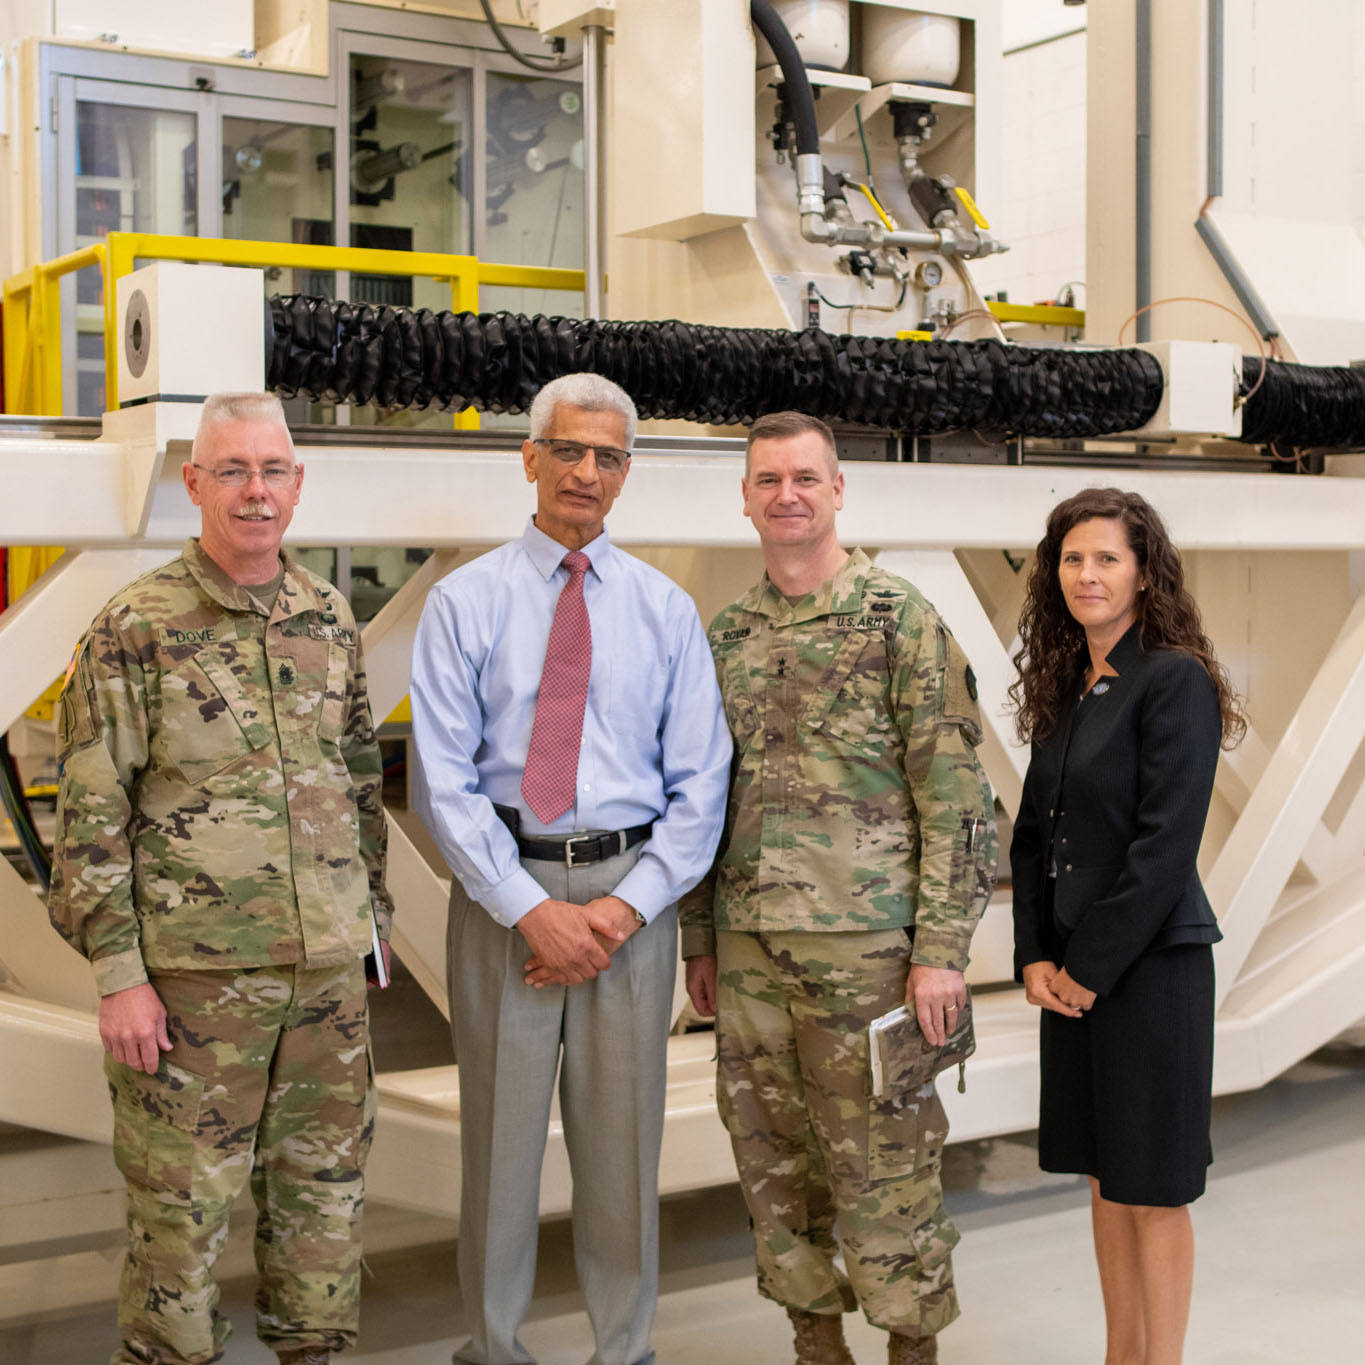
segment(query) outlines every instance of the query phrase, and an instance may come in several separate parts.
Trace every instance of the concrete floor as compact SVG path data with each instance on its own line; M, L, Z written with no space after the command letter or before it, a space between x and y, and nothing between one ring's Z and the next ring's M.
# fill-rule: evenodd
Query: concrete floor
M1365 1050L1340 1047L1322 1051L1262 1091L1222 1099L1215 1104L1214 1164L1207 1195L1194 1208L1199 1263L1186 1365L1352 1365L1365 1360ZM955 1259L963 1316L941 1337L943 1365L1099 1365L1103 1358L1102 1315L1089 1241L1088 1200L1082 1181L1037 1172L1032 1133L951 1146L944 1166L948 1205L964 1236ZM655 1340L660 1365L785 1365L791 1358L786 1320L754 1292L744 1209L735 1186L665 1201L662 1219L662 1291ZM362 1337L352 1365L443 1365L459 1335L449 1224L378 1206L372 1213ZM24 1276L0 1276L0 1362L9 1365L102 1365L114 1345L112 1297L118 1257L84 1254L41 1263L43 1290L62 1298L61 1277L74 1280L65 1297L81 1306L43 1309L41 1294L20 1291ZM574 1284L567 1224L551 1223L542 1228L541 1277L524 1339L543 1365L580 1365L591 1355L591 1338ZM225 1284L224 1302L236 1329L226 1358L230 1365L269 1365L275 1358L253 1340L250 1280L238 1277ZM850 1317L848 1335L860 1365L884 1361L883 1335ZM234 1234L239 1254L245 1229Z

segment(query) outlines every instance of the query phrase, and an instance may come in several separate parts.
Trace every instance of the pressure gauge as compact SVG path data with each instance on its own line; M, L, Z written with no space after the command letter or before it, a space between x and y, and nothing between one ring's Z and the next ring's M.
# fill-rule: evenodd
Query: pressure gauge
M918 266L915 273L915 282L918 288L926 290L936 287L942 282L943 274L943 266L938 260L923 260Z

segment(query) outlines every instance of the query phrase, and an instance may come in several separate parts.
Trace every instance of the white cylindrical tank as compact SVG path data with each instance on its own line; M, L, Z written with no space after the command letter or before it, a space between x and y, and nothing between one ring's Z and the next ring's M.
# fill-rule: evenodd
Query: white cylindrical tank
M806 66L840 71L846 66L850 53L850 33L849 0L773 0L773 9L787 27ZM768 43L755 31L758 68L774 65L776 58Z
M956 17L870 5L860 7L862 30L861 46L863 73L875 85L897 82L952 87L957 78L960 61L960 23Z

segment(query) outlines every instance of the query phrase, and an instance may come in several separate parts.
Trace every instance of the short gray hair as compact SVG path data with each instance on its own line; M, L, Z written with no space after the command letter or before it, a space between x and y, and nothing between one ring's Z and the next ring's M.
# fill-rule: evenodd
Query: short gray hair
M532 403L529 415L531 440L540 439L551 424L555 410L561 405L597 412L603 411L619 413L626 421L626 449L634 446L638 417L634 402L620 386L596 373L580 372L562 376L551 381L541 388Z
M292 453L293 444L281 401L273 392L221 392L210 395L205 401L191 451L191 460L197 462L213 426L234 421L257 422L281 427L288 438Z

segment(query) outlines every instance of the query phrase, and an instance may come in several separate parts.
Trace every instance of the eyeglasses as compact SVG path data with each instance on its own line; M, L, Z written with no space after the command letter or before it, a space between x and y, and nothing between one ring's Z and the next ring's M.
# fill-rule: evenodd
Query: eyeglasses
M630 457L630 451L607 446L597 446L566 439L550 438L535 438L533 443L547 447L553 458L567 465L576 465L584 459L589 451L593 452L598 468L607 473L619 473L624 469Z
M195 468L207 474L222 486L230 488L243 488L258 472L267 487L282 488L294 482L300 469L300 465L268 465L258 470L239 465L230 465L217 470L192 461Z

